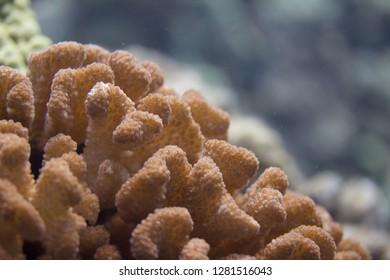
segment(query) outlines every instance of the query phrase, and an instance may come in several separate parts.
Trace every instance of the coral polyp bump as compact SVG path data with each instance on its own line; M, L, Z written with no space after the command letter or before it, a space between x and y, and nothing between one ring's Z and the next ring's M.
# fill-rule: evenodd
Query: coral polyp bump
M251 151L229 144L227 137L230 115L207 103L206 99L197 90L189 90L181 96L164 84L163 71L153 62L136 60L130 53L123 51L110 52L96 45L85 45L74 42L61 42L30 56L26 76L9 67L0 65L0 258L6 259L367 259L371 256L358 242L342 239L342 229L325 210L308 197L288 190L288 175L278 167L267 168L251 185L247 186L259 168L259 161Z

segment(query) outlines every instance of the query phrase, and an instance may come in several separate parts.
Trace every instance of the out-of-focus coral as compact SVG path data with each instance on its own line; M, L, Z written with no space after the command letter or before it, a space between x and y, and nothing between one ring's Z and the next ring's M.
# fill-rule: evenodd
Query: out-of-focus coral
M5 0L0 2L0 64L9 66L17 69L23 72L27 71L27 59L31 52L45 48L51 44L51 40L47 37L41 34L40 28L35 18L35 14L31 9L30 0Z
M337 249L337 254L336 254L338 259L357 259L366 260L371 259L370 253L361 244L354 240L350 239L344 239L338 244Z
M345 230L345 237L358 240L367 247L375 259L388 259L386 251L390 240L389 234L385 229L389 227L390 217L390 213L385 194L381 188L374 182L370 179L362 176L355 176L348 178L344 178L338 173L330 171L325 171L317 174L311 178L309 178L302 184L298 186L299 191L313 198L315 202L323 206L331 213L334 218L340 222Z
M390 218L390 210L384 193L377 184L370 179L362 176L355 176L344 180L337 172L325 171L317 174L308 180L303 184L299 186L299 190L312 197L315 201L328 209L336 217L341 221L348 223L363 223L369 225L375 225L379 228L389 227Z
M367 225L357 223L359 224L344 223L343 226L344 236L347 238L353 238L361 243L365 245L373 259L379 259L390 260L390 234L384 229L380 229Z
M334 222L330 214L307 196L288 190L289 182L287 175L281 168L271 167L264 170L257 180L253 179L259 167L259 161L253 152L227 142L230 119L228 114L207 103L200 93L194 90L188 91L181 97L171 88L164 85L164 77L160 68L152 62L137 61L134 56L124 51L110 52L94 45L85 45L74 42L63 42L30 56L27 77L9 68L2 68L2 80L7 85L1 88L0 153L0 258L81 259L297 259L305 258L320 259L346 258L355 253L365 259L364 248L355 241L344 241L341 226ZM17 101L12 105L16 114L9 114L7 97L14 94ZM24 118L27 104L32 117ZM27 91L16 90L20 84ZM34 242L33 246L22 246Z

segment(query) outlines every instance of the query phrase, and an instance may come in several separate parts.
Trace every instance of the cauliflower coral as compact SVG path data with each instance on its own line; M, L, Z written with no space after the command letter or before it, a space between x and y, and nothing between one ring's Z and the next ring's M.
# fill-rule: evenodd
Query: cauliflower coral
M180 96L165 85L162 70L155 63L137 61L130 53L123 51L110 52L96 45L85 45L74 42L62 42L29 56L27 76L9 67L0 67L0 258L7 259L369 259L369 253L356 241L343 239L342 230L325 209L315 204L310 198L288 190L288 178L284 171L276 167L269 167L248 187L259 166L259 161L251 151L227 143L229 115L207 103L199 92L191 89Z

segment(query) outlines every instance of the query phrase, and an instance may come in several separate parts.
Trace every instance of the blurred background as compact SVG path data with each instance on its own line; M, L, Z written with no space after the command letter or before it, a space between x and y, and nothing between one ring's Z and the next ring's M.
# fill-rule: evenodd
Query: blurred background
M333 214L352 224L363 221L380 229L389 229L390 160L390 0L212 0L167 0L163 1L143 0L32 0L32 5L43 33L56 42L67 40L98 44L110 50L129 48L139 52L141 56L146 53L158 56L169 65L177 65L171 76L178 83L185 80L188 88L203 88L193 79L183 76L184 69L192 68L201 82L220 86L214 99L220 102L225 109L251 118L242 120L245 124L256 123L248 129L261 135L271 132L270 142L279 143L293 168L297 179L295 188L304 188L316 199L327 206ZM208 98L213 94L213 90L201 91ZM265 144L263 151L275 149ZM265 157L267 162L268 157L259 154L260 162ZM243 144L248 141L248 137L242 137ZM260 128L264 123L267 129Z

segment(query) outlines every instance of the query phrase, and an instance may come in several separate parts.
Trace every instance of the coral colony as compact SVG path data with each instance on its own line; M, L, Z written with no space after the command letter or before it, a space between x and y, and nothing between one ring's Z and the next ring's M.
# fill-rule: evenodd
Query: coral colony
M310 198L288 190L288 178L284 171L276 167L267 168L252 185L245 187L258 169L259 161L249 150L231 145L226 141L229 122L228 114L208 104L199 92L190 89L181 96L165 85L162 70L152 62L138 62L130 53L123 51L110 52L96 45L84 45L74 42L62 42L29 56L27 76L8 66L0 66L0 259L7 259L369 259L370 255L357 241L343 238L342 228L334 221L325 209L315 204Z

